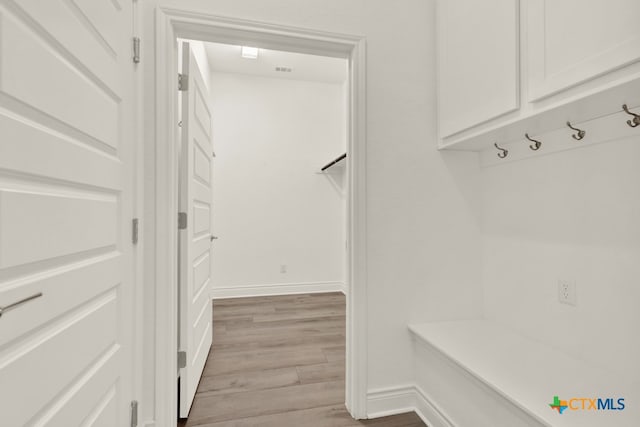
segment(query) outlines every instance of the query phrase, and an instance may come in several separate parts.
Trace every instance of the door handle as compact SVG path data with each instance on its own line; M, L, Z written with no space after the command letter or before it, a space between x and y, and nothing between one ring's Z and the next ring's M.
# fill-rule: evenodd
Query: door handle
M40 297L43 295L41 291L38 293L30 296L17 301L6 306L0 306L0 316L1 318L2 314L30 301Z
M210 238L211 241L216 240L219 238L217 236L213 236L213 234Z

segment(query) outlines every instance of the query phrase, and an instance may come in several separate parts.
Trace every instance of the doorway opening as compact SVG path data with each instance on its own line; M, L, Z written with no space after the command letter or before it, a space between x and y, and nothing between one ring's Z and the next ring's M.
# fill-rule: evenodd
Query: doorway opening
M154 220L155 250L153 254L155 342L155 379L156 423L164 425L175 425L177 412L176 367L178 363L178 292L175 279L178 275L178 238L174 227L178 219L178 151L174 144L178 119L175 71L178 65L177 38L203 41L344 58L348 60L348 129L346 166L347 178L347 249L346 278L349 288L346 304L346 384L345 403L353 418L366 418L366 288L365 143L365 129L364 38L355 36L326 33L275 25L203 15L172 9L161 9L156 12L156 56L155 167L153 179L156 188Z
M211 421L228 419L240 411L244 417L269 413L275 408L241 405L242 397L261 400L260 393L287 395L317 395L318 390L333 390L326 403L344 402L345 326L345 298L349 289L346 276L347 254L347 189L348 59L191 40L178 40L180 165L179 170L179 205L184 227L179 233L178 346L182 361L179 376L179 417ZM236 402L235 410L225 414L223 402L232 397ZM295 408L281 407L280 413ZM215 300L211 316L211 296ZM314 404L313 397L303 404Z

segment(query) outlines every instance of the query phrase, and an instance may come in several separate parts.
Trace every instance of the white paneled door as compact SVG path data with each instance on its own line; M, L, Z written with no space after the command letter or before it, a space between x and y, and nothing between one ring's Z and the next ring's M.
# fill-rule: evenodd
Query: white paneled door
M212 202L211 175L212 144L211 139L211 116L208 104L208 92L194 56L186 42L182 44L182 75L186 83L181 98L182 124L179 203L183 216L179 240L180 248L179 276L180 349L185 355L185 366L180 368L180 417L187 417L197 389L212 342L212 304L210 295L211 231L210 215Z
M132 210L133 94L133 64L131 59L132 3L126 0L1 0L0 5L0 307L4 308L0 316L0 426L129 426L132 386L133 275L131 231Z

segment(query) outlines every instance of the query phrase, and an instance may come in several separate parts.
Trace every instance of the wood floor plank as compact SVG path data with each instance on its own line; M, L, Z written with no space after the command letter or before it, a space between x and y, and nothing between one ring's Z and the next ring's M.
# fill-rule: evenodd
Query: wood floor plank
M222 343L223 338L214 336L213 348L217 353L225 351L228 352L235 352L248 351L262 349L271 349L292 350L304 349L310 346L317 346L324 348L339 345L345 341L345 334L329 333L331 334L318 334L302 336L292 336L284 335L272 336L271 339L259 339L250 341L246 339L241 339L231 340L225 337Z
M240 392L263 390L284 387L301 384L296 367L289 367L274 369L269 369L247 372L239 372L228 374L203 375L199 384L198 391L201 395L228 394ZM336 376L336 380L342 379Z
M196 396L189 418L188 426L236 419L240 416L245 418L266 415L275 414L320 406L325 406L344 403L344 381L339 381L299 385L274 389L208 396L204 393Z
M328 362L321 349L310 349L303 351L277 351L265 354L264 352L260 357L249 354L243 354L236 357L226 357L217 358L214 356L209 359L204 370L204 375L229 374L227 373L254 371L279 368L290 366L294 366L309 365Z
M320 326L315 328L310 328L294 330L281 330L270 333L267 331L238 331L232 334L228 330L224 333L214 337L218 344L240 344L248 342L252 342L261 343L267 346L274 340L286 340L286 338L312 341L316 338L321 338L331 336L345 336L342 328L334 327L321 328Z
M327 293L216 300L213 304L214 335L212 348L188 420L180 420L179 427L336 427L369 426L376 427L425 427L415 413L362 421L354 421L344 407L345 349L345 296L339 293Z
M345 361L345 345L342 346L338 346L323 348L323 352L328 362Z
M327 381L341 380L345 378L345 361L338 361L336 362L330 362L313 365L301 366L296 367L300 383L304 384Z
M341 337L328 337L312 341L289 343L285 342L277 346L266 346L257 344L254 346L249 347L238 345L231 345L224 347L216 347L216 351L211 357L218 359L233 358L237 360L241 360L253 358L277 357L280 353L287 353L298 352L303 353L314 352L321 352L325 355L324 350L333 348L345 339Z
M254 427L258 426L263 427L355 427L360 426L383 427L424 427L424 425L418 417L413 413L375 419L358 421L352 419L345 409L343 405L333 405L331 406L321 407L270 415L247 418L199 425L199 427Z
M248 329L252 331L260 331L267 330L275 332L282 330L288 331L292 331L310 328L329 328L336 327L342 329L345 323L345 316L324 316L322 317L312 317L291 319L269 320L263 320L259 322L254 321L250 322L233 322L225 323L227 331L237 330L241 332Z

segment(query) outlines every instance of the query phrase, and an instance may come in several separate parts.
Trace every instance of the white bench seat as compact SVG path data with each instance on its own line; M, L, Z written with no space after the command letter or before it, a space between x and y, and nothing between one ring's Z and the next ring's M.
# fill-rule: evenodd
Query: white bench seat
M415 342L416 387L442 419L432 424L457 427L531 427L640 427L638 384L570 356L545 344L525 338L496 322L485 320L473 320L416 324L409 326ZM617 398L625 398L625 410L573 410L569 408L560 414L548 405L554 401L554 395L563 400L574 398L614 398L614 406L618 405ZM581 401L572 401L574 407L581 405Z

